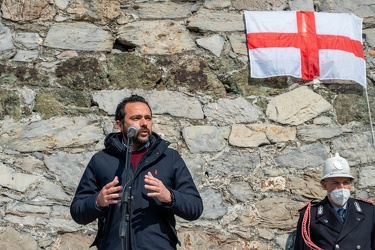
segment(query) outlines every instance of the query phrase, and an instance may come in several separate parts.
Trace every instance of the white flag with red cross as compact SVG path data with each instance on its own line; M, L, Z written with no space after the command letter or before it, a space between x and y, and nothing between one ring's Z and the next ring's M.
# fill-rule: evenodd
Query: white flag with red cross
M287 75L306 80L312 80L316 78L323 80L337 79L354 81L366 88L366 66L362 42L362 19L352 14L342 13L331 13L300 11L244 11L251 72L251 77L258 78Z

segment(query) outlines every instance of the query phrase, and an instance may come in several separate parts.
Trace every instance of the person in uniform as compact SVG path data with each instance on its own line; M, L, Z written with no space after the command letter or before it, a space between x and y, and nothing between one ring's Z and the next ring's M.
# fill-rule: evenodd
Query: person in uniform
M326 250L331 249L357 249L366 250L375 249L375 207L373 202L358 198L350 198L350 191L351 183L355 177L351 176L349 163L337 153L334 157L328 158L325 162L321 183L322 188L327 191L327 195L323 200L318 202L310 201L300 209L300 216L298 221L294 249L299 250L309 249L318 250L322 249Z

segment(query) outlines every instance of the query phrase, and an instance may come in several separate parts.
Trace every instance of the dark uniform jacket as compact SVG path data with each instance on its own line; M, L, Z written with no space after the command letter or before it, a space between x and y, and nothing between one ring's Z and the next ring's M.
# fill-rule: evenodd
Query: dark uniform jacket
M346 220L343 222L336 211L330 203L327 197L325 199L318 203L312 205L311 210L310 234L312 242L317 246L324 250L339 249L343 249L347 250L352 249L371 250L375 250L375 207L373 204L360 200L352 198L349 198L346 209ZM297 227L297 231L294 249L299 250L310 249L304 242L302 235L302 222L306 209L306 207L300 211L300 216Z
M79 224L88 224L98 219L98 229L97 236L93 244L99 249L116 250L122 249L122 242L119 236L119 227L121 219L121 213L117 205L111 205L107 208L101 210L96 204L96 198L101 189L118 175L120 181L120 185L125 186L127 176L129 177L132 197L130 212L130 249L157 250L177 249L175 245L179 242L175 228L175 215L187 220L194 220L199 218L203 211L203 203L187 167L177 151L168 148L169 143L154 133L152 134L150 147L146 154L140 162L135 171L131 165L126 175L125 166L126 151L122 143L122 133L114 133L107 136L105 140L105 149L94 154L87 166L78 186L70 210L72 218ZM150 191L145 189L144 176L150 171L153 176L162 181L166 187L173 192L175 199L171 205L163 204L156 198L146 196Z

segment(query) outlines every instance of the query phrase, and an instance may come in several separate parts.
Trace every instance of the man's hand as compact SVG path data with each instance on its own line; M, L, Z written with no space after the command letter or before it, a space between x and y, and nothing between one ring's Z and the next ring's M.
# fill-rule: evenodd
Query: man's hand
M147 193L147 196L150 197L155 197L161 202L165 203L169 203L172 201L171 198L171 194L170 192L159 179L155 178L150 172L148 172L144 179L145 183L146 183L145 188L155 192L151 192Z
M115 176L113 181L105 185L100 192L97 197L96 200L97 205L102 208L106 207L110 204L116 204L120 202L119 197L121 197L121 195L120 191L121 191L123 187L121 186L116 186L119 182L118 178L119 177Z

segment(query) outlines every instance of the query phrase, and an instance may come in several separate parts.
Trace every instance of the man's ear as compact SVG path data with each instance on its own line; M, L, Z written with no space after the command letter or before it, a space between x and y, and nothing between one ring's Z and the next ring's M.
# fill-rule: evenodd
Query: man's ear
M118 129L118 130L122 132L123 130L123 122L120 120L116 120L116 125Z
M327 190L326 184L325 180L323 180L321 181L321 185L323 189L323 190Z

